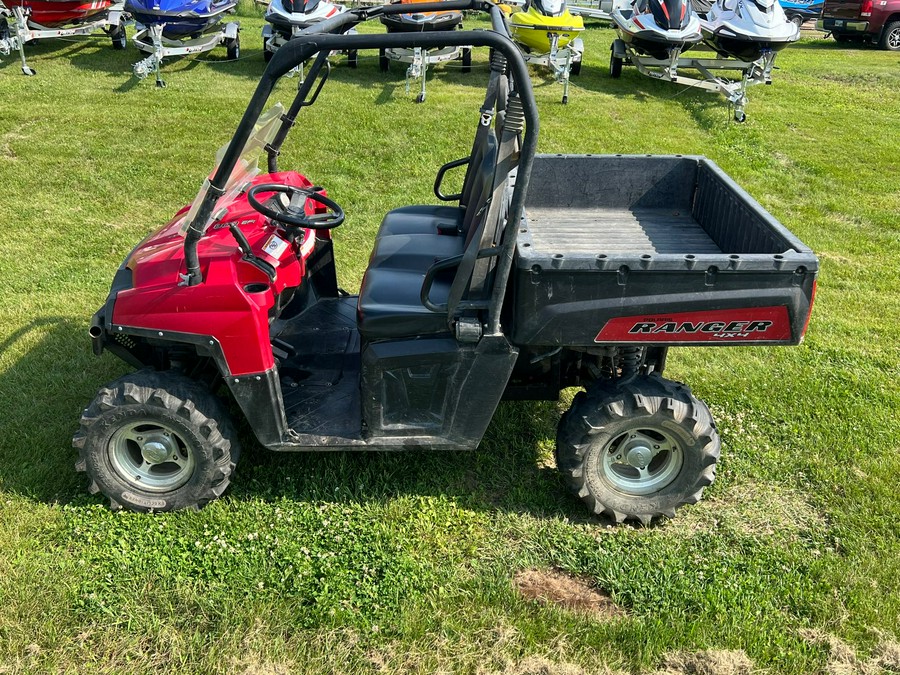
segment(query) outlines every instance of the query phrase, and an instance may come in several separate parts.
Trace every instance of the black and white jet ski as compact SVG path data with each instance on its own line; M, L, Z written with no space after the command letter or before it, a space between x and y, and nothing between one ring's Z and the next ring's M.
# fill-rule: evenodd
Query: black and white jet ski
M743 61L752 62L757 61L777 52L798 39L800 34L798 25L788 20L786 15L778 0L716 0L701 19L700 24L705 42L718 53Z
M323 21L347 10L345 5L329 2L325 0L271 0L268 4L265 16L267 24L263 29L263 55L267 63L282 44L284 44L301 31L316 23ZM348 64L355 68L357 64L357 54L355 50L348 53ZM266 0L262 0L259 4L266 4Z
M679 54L700 42L702 38L700 22L691 5L690 0L636 0L627 8L617 8L612 11L611 16L621 40L638 54L645 55L661 60L675 60Z

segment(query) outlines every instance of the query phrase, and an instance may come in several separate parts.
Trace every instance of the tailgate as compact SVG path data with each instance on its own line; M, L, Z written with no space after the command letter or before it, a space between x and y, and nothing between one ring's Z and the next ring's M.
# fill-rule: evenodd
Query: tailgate
M859 19L861 4L860 0L826 0L822 18Z

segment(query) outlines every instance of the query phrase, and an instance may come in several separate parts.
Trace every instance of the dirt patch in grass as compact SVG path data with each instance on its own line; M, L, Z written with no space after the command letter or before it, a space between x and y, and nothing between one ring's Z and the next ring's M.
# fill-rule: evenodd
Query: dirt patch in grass
M900 672L900 644L891 635L875 630L875 634L880 638L880 642L875 646L869 659L861 658L853 647L836 636L819 631L810 629L801 631L801 636L808 641L817 644L827 646L829 654L825 670L828 675L875 675L886 672Z
M557 662L544 657L529 657L523 660L509 664L501 670L479 670L477 675L625 675L618 671L610 670L604 667L598 670L586 670L579 665L565 662Z
M625 616L624 610L614 603L607 594L594 586L587 580L571 575L559 570L525 570L517 573L514 578L514 584L519 593L526 598L546 604L552 604L571 610L586 613L601 619L611 619Z
M893 74L872 72L873 73L859 72L857 73L826 73L821 75L822 80L855 87L866 85L896 85L897 79Z
M664 659L662 668L656 671L653 675L749 675L756 670L753 661L741 650L705 650L698 652L678 652L667 655Z
M233 660L230 665L230 672L241 675L289 675L296 671L286 664L267 662L253 656L248 656L243 658Z
M878 666L890 672L896 672L900 673L900 643L890 640L886 640L877 645L873 652L873 656Z
M727 528L743 535L790 542L797 541L809 533L820 531L828 526L825 519L799 491L778 485L749 482L731 486L724 494L714 497L708 497L693 508L680 511L677 519L666 524L667 528L674 532L684 531L688 533Z

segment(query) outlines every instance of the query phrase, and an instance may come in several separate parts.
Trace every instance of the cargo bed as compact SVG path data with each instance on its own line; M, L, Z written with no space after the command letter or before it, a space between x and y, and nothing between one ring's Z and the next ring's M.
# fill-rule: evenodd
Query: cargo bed
M818 263L812 252L710 161L698 156L540 155L535 159L523 221L518 232L514 292L514 342L532 345L588 345L629 342L657 344L793 344L800 341L810 309Z

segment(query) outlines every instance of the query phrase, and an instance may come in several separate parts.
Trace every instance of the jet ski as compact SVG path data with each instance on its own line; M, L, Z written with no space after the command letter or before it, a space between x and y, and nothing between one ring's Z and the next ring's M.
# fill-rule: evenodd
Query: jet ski
M746 62L755 62L779 51L789 44L799 39L800 32L799 25L788 20L786 15L778 0L716 0L700 23L705 42L718 53Z
M702 40L702 36L700 22L691 5L690 0L635 0L629 8L617 8L610 14L621 40L629 47L639 54L646 55L659 60L674 60L681 53L691 48Z
M549 53L555 42L556 48L563 49L584 30L583 19L570 13L564 0L530 0L522 10L513 12L509 17L510 31L514 40L529 52Z
M5 56L14 50L19 52L23 74L32 76L37 72L26 64L24 45L32 40L61 38L86 35L102 30L111 37L113 49L124 49L126 45L126 34L122 19L122 4L113 0L0 0L0 56Z
M779 3L782 7L788 20L800 26L806 21L818 19L821 15L824 7L824 0L779 0Z
M262 32L264 61L268 62L280 47L301 31L319 22L346 11L346 6L322 0L272 0L268 4L265 15L267 23ZM353 69L358 65L357 50L350 50L348 54L348 63Z
M386 27L388 33L435 31L444 31L455 30L462 27L463 12L455 10L432 12L417 12L414 6L417 2L425 2L431 0L401 0L401 4L410 4L410 13L385 15L380 18L381 23Z
M406 79L406 89L409 94L412 82L418 80L420 84L416 102L421 103L425 101L427 71L429 66L450 61L461 60L461 72L466 73L471 70L471 47L444 47L427 50L422 48L383 48L379 50L379 67L382 72L388 72L391 61L407 64ZM448 10L424 12L417 10L416 4L433 0L400 0L400 4L409 6L409 12L398 14L391 14L380 17L380 21L386 28L388 33L398 33L444 31L451 31L462 28L463 12L456 10Z
M523 8L510 14L508 21L511 36L523 53L527 62L547 67L551 69L559 82L564 85L563 103L567 103L569 76L580 74L584 49L582 41L578 36L584 29L583 18L570 13L565 0L527 0Z
M142 80L153 70L156 74L156 85L163 88L166 83L160 78L159 69L164 58L197 54L211 50L220 44L225 44L229 60L236 60L240 57L239 24L231 22L221 26L222 19L228 14L233 13L237 5L237 0L126 0L125 9L135 20L138 30L133 39L135 47L151 55L134 65L134 75Z

